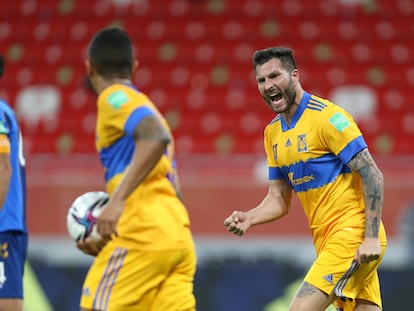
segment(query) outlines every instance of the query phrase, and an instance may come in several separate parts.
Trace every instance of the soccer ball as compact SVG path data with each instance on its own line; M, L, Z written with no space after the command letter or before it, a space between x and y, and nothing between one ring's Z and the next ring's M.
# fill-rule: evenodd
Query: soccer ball
M106 192L100 191L90 191L92 192L87 192L79 196L74 200L67 213L67 229L71 238L75 241L85 240L88 237L94 240L98 239L100 237L97 231L96 219L102 211L102 206L106 204L110 196Z

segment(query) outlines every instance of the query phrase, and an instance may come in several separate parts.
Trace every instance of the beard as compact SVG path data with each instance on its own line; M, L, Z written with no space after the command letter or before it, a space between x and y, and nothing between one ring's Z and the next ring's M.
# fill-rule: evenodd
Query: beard
M289 111L290 109L293 105L295 101L296 97L296 93L295 86L294 86L292 78L290 76L289 82L286 88L282 90L280 90L280 93L282 97L280 100L284 99L286 104L280 107L274 107L273 102L267 94L263 96L265 100L268 105L274 112L279 113L283 113Z

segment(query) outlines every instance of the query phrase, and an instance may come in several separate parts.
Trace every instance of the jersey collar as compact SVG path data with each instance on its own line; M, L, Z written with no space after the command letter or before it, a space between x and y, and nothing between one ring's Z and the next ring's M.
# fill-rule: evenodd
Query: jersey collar
M281 117L281 120L282 130L285 131L289 130L290 128L294 128L297 122L298 122L306 107L307 103L309 100L311 96L310 94L305 91L302 98L292 118L290 125L287 124L283 117Z

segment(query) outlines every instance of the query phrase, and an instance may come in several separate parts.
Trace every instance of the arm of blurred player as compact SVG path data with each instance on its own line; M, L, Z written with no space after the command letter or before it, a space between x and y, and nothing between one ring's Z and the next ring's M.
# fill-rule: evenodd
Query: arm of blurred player
M8 139L6 135L0 135L0 209L2 208L6 198L8 192L11 175L10 154L10 144Z
M240 236L246 233L248 229L252 226L270 222L278 219L289 213L292 191L290 185L284 180L270 180L268 193L260 204L256 207L246 212L234 211L229 217L225 219L224 224L227 227L228 231Z
M111 196L109 201L106 205L101 214L97 219L98 233L107 240L113 235L111 234L116 234L116 225L124 207L124 203L129 196L139 185L143 181L156 165L165 152L165 149L171 140L170 134L157 116L147 116L141 120L134 130L135 146L135 150L130 164L123 178Z
M364 149L356 155L354 157L348 164L349 167L360 175L362 179L364 199L365 201L365 232L364 239L357 251L355 258L359 263L365 263L370 262L379 258L381 254L381 247L379 239L379 231L381 220L384 195L384 189L383 176L368 150L369 149Z

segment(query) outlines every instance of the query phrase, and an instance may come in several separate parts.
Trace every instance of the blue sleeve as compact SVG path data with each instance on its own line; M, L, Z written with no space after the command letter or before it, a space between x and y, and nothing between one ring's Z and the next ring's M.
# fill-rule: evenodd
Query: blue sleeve
M141 106L132 112L130 116L128 118L124 126L124 130L128 136L133 136L135 128L143 118L144 118L151 115L155 115L155 111L150 108L146 106Z
M367 148L367 144L362 136L359 136L349 143L338 155L339 158L346 164L358 153L364 149Z
M281 179L285 179L285 176L282 171L279 167L268 167L268 179L271 180Z

